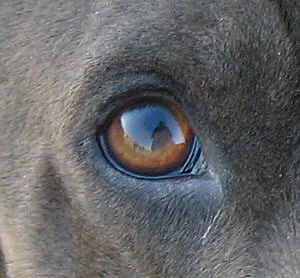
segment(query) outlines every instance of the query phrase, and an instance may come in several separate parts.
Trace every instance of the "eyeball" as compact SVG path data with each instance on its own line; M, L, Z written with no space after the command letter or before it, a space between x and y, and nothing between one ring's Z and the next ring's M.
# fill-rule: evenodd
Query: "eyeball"
M190 155L193 148L195 135L184 113L174 104L168 101L157 98L142 98L137 100L126 103L111 115L101 136L100 144L109 161L113 163L118 168L134 175L149 176L157 176L166 175L177 170L185 165Z

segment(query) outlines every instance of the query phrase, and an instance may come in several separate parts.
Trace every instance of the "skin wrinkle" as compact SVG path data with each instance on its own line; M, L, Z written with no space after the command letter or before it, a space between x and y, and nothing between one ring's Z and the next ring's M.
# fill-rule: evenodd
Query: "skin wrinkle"
M0 278L25 277L276 277L299 277L299 219L295 211L299 208L298 179L299 136L296 32L297 16L296 1L277 1L136 1L14 1L0 4L0 53L0 89L1 93L0 128ZM95 134L110 112L125 101L138 95L151 95L172 101L183 110L200 139L205 158L210 166L210 174L204 179L185 178L150 182L127 177L108 165L98 147ZM223 190L221 199L206 188L220 184ZM222 203L220 215L216 217L220 199Z

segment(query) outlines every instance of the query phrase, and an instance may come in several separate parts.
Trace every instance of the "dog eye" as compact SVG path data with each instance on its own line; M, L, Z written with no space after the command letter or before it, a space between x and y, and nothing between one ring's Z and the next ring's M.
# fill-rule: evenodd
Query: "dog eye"
M157 98L143 98L126 103L110 116L106 126L99 136L100 146L108 161L118 169L127 174L132 176L144 178L159 178L183 174L189 172L201 152L199 142L183 112L174 103Z

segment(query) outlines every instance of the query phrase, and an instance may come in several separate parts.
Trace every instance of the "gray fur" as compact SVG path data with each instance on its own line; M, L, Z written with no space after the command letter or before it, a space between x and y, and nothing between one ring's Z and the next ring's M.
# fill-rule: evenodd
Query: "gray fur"
M135 0L121 1L29 1L1 1L0 6L0 202L0 278L83 277L285 277L300 277L299 178L299 105L298 68L299 0L271 1L256 0L226 1L201 0L193 1L145 1ZM113 108L132 96L132 91L124 89L133 80L147 80L158 79L169 87L172 95L165 96L164 90L154 93L171 98L183 109L199 137L213 177L223 188L222 205L216 201L215 206L222 209L218 217L215 208L202 206L206 195L200 181L192 179L172 179L154 182L126 177L107 164L98 148L95 134Z

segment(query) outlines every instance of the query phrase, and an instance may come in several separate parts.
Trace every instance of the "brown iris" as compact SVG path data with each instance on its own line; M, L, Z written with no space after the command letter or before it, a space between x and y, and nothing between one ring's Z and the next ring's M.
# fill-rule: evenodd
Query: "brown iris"
M137 174L148 175L160 175L168 173L179 168L186 160L190 152L194 137L194 133L182 111L172 103L155 98L145 98L137 101L128 103L119 110L111 120L106 133L106 142L108 150L113 159L125 169Z

